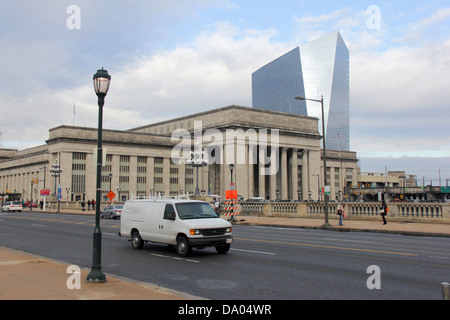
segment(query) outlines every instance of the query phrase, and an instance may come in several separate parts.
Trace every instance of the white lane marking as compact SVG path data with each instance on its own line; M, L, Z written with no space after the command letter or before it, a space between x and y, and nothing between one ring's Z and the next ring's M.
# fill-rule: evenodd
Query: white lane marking
M238 251L247 252L252 253L268 255L274 255L277 253L264 252L258 251L248 250L232 248L229 250Z
M151 253L150 255L158 257L167 258L175 260L187 261L188 262L199 263L199 261L190 259L187 259L179 257L175 257L169 256L158 254Z

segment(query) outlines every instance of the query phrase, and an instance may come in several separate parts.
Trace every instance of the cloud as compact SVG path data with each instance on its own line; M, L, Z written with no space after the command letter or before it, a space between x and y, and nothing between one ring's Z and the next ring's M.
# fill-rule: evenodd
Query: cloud
M443 22L447 21L450 17L450 8L439 8L429 16L418 21L411 23L406 27L405 34L401 37L395 40L397 41L411 44L415 44L420 43L428 38L424 36L432 31L434 38L438 35L443 35L445 38L448 34L448 27L440 25Z
M351 105L353 141L352 148L361 152L371 152L376 149L380 153L410 154L432 152L446 156L449 156L448 122L445 116L450 98L450 80L447 75L450 71L450 58L447 53L450 48L450 39L443 43L413 48L403 47L388 50L380 54L363 52L353 56L351 60L352 69L351 82ZM373 143L377 143L379 148L374 148ZM369 140L370 144L364 146Z
M112 77L110 89L106 98L104 113L104 128L126 129L228 105L235 104L251 106L251 73L273 59L289 50L288 46L271 40L276 34L275 30L242 29L228 22L215 23L212 29L203 31L191 41L181 44L170 50L159 50L149 54L139 56L121 65L104 65ZM75 125L97 127L97 102L92 86L92 76L96 69L83 69L83 84L55 90L46 82L32 81L40 86L24 95L0 94L0 105L8 107L2 120L4 144L7 140L8 146L20 148L43 143L48 137L48 129L63 124L72 124L75 119ZM10 127L5 119L17 117L18 112L23 123L33 124L33 129L24 129ZM73 110L74 103L76 112L74 117ZM11 137L20 137L18 141Z
M149 119L156 117L170 118L176 116L184 115L232 104L250 105L251 99L251 73L271 59L288 49L282 44L270 42L274 34L273 30L243 30L229 23L222 22L215 25L214 29L202 32L193 41L180 45L172 50L162 50L150 55L143 56L128 64L116 71L115 81L110 90L115 90L117 95L113 103L118 107L125 106L138 111Z

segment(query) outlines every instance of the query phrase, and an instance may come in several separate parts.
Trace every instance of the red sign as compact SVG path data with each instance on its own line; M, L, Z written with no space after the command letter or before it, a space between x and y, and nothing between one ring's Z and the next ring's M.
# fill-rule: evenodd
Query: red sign
M237 190L227 190L225 191L226 193L226 199L237 199Z
M40 191L40 195L42 196L46 196L50 195L50 190L48 189L41 189Z

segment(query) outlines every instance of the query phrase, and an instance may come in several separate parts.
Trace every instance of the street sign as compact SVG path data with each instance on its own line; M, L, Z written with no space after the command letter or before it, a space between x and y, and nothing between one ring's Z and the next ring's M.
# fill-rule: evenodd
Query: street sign
M111 200L117 195L111 190L107 195L107 197Z
M450 187L446 186L447 187L442 187L441 185L441 193L450 193Z
M59 184L57 186L57 199L60 200L62 199L62 186L63 185Z
M41 189L40 191L40 195L42 196L46 196L50 195L50 190L48 189Z
M331 194L331 188L328 184L328 186L325 186L324 189L324 194L329 195Z

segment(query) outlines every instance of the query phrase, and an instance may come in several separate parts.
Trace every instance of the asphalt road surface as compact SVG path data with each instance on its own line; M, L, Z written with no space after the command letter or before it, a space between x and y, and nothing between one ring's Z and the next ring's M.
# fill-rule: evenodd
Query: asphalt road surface
M233 244L228 254L218 254L213 247L200 250L194 249L192 256L185 258L178 257L173 247L157 244L146 244L142 250L133 249L129 240L118 236L120 220L102 219L102 267L106 274L117 275L162 286L212 300L264 300L347 299L381 299L386 300L403 299L440 300L442 296L440 284L450 280L450 238L409 236L375 233L353 233L303 229L241 226L233 226ZM92 235L94 227L94 216L23 212L19 213L0 213L0 245L88 268L92 267Z

